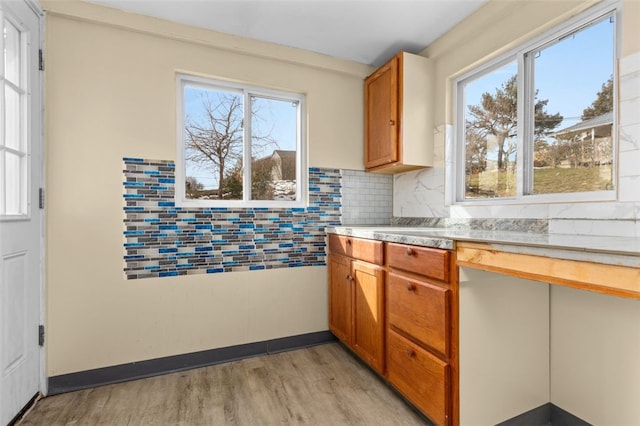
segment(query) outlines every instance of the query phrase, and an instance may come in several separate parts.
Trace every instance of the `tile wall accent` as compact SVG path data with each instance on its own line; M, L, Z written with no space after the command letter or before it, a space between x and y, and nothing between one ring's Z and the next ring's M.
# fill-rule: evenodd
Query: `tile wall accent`
M450 217L448 204L445 200L445 147L450 145L453 126L447 125L436 128L434 132L434 162L433 167L393 175L393 215L397 217Z
M341 182L340 169L309 168L309 206L305 208L181 208L174 205L175 167L173 162L124 157L124 248L125 274L128 279L173 276L203 273L214 273L305 266L322 266L326 264L325 241L325 226L341 225Z
M372 173L367 173L363 171L347 170L342 170L342 201L343 205L342 218L343 225L387 225L391 222L393 199L393 176L388 174Z

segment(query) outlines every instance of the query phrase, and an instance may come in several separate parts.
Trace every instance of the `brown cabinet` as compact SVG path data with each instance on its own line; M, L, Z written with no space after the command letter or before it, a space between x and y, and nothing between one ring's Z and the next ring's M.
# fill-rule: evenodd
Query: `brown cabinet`
M329 321L331 331L360 357L381 374L416 407L438 425L455 425L459 424L458 395L458 303L457 270L455 266L455 255L450 251L349 237L329 234Z
M434 133L433 116L433 68L430 60L421 56L401 52L365 79L365 167L367 171L394 173L416 169L433 165L433 137Z
M384 333L385 329L384 312L384 289L383 242L340 236L331 234L329 240L329 325L332 332L373 368L382 374L384 370Z
M453 283L450 251L391 243L385 245L388 269L387 288L387 377L389 382L438 425L457 424L457 342L457 331L453 320L456 303L454 295L456 287Z

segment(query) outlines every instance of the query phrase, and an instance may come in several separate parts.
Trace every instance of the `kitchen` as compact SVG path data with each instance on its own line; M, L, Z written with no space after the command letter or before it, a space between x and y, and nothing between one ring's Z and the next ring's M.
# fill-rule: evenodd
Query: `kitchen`
M224 78L306 93L308 121L307 167L334 172L346 192L369 186L387 197L388 222L367 217L367 212L377 209L376 200L365 197L354 202L343 193L342 225L390 224L393 218L442 218L461 223L484 218L542 221L548 233L640 238L640 160L638 112L640 2L622 1L618 74L619 152L617 199L604 202L477 205L455 204L446 190L454 111L453 77L601 3L596 1L554 2L490 2L419 53L433 62L433 166L394 175L364 174L364 93L363 80L375 70L370 66L222 34L82 2L41 1L46 17L44 41L45 50L46 230L46 371L50 389L74 374L193 353L305 335L325 336L328 329L327 266L309 266L132 279L125 274L123 159L176 160L176 72ZM485 384L498 377L509 383L509 377L535 382L531 398L496 385L482 407L460 405L460 424L495 424L549 402L592 424L630 425L638 423L640 391L640 307L636 299L606 295L463 268L460 273L460 311L498 305L498 301L524 315L518 320L499 309L484 327L460 329L461 336L479 355L475 361L465 357L465 346L460 346L462 385L465 363L483 362L485 376L460 387L460 401L486 390ZM498 335L521 340L523 333L521 326L544 347L533 355L508 345L500 353L505 359L495 360ZM503 327L485 335L475 334L499 324ZM508 375L497 373L507 364Z

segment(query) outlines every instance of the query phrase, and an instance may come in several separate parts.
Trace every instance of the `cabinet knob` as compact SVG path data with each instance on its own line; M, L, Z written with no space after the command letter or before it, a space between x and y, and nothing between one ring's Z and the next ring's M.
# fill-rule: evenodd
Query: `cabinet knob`
M406 350L406 354L408 358L412 358L415 357L416 353L415 352L412 348L407 348Z
M412 283L408 282L406 286L407 290L411 292L416 290L416 285Z
M349 239L347 239L346 242L347 245L351 245L352 243L353 242Z
M395 125L395 121L393 120L389 120L389 124L390 126L394 126Z
M346 276L346 279L349 281L353 281L353 278L350 274Z
M415 252L412 248L408 247L406 249L406 253L408 256L412 256L416 253Z

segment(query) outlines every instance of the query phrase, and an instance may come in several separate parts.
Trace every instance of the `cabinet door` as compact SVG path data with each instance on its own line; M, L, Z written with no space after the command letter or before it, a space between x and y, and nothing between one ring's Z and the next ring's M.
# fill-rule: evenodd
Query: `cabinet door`
M352 288L351 259L340 256L329 255L329 327L333 334L346 344L351 345L352 315Z
M399 161L400 157L398 120L399 116L398 105L398 78L399 58L396 56L390 61L365 80L365 167L368 169Z
M353 261L352 266L354 281L354 325L352 338L354 351L373 368L383 374L384 365L384 271L382 267L361 262Z

